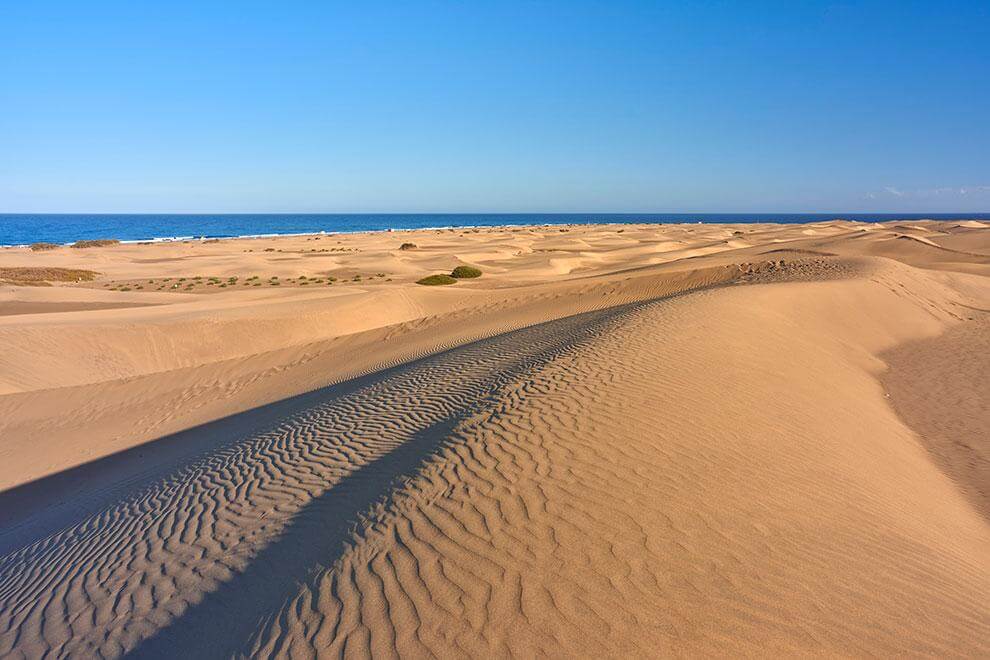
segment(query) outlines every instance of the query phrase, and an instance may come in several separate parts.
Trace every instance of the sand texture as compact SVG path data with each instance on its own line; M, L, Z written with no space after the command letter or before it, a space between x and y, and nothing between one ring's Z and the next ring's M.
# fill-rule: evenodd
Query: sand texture
M0 249L0 267L87 270L95 279L0 285L0 657L612 657L797 655L987 657L990 647L990 227L978 222L901 222L878 225L836 221L809 225L710 225L538 227L301 237L50 250ZM483 276L435 288L414 281L465 264L480 267Z

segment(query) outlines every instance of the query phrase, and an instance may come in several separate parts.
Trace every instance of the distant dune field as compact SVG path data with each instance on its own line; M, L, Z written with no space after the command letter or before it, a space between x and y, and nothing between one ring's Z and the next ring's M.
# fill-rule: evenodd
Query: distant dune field
M469 229L0 251L0 657L159 657L299 656L396 657L610 657L797 655L987 657L990 643L990 225L975 221L863 223L836 221L801 225L611 225ZM440 287L415 283L461 265L483 272Z

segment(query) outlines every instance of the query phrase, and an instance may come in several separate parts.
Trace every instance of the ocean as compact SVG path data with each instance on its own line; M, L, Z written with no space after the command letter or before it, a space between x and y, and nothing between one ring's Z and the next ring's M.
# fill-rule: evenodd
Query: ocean
M711 214L683 213L677 214L550 213L546 214L0 214L0 245L21 245L36 242L69 243L80 239L112 238L124 241L171 240L193 238L212 238L325 232L332 233L450 227L551 224L636 223L745 223L755 222L800 223L824 221L838 218L871 222L890 220L933 219L945 220L962 219L990 220L990 214L753 214L733 213Z

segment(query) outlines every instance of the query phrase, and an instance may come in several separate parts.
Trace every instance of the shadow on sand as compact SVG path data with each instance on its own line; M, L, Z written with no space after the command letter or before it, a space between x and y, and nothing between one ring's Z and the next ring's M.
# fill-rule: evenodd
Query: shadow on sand
M484 339L384 371L241 413L0 493L0 590L6 597L0 609L0 639L14 640L10 650L19 649L22 628L43 631L26 652L109 653L128 651L137 657L199 657L237 654L274 612L340 558L368 512L377 504L383 504L451 439L454 427L467 416L496 413L491 405L501 387L527 379L525 374L587 340L629 310L647 303L636 303L573 316ZM245 565L211 588L176 594L186 607L179 615L168 614L176 604L155 605L151 615L135 620L113 584L153 588L167 561L197 568L203 541L227 548L232 540L212 538L225 506L240 508L232 542L237 545L237 521L260 516L258 492L301 492L274 537L252 549ZM47 640L46 630L70 629L72 647L59 640L64 631ZM95 593L89 583L96 576L104 591ZM181 520L166 520L177 511L187 516ZM250 488L251 497L244 499L239 488ZM364 451L354 463L349 456Z

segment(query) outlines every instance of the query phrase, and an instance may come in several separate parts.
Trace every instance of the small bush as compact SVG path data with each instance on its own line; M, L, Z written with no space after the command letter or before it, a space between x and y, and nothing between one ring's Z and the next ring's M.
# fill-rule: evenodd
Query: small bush
M469 278L476 278L481 276L483 272L479 269L471 266L466 266L462 265L455 268L451 273L451 277L460 279Z
M401 250L412 250L417 248L417 245L415 243L407 242L406 243L402 243L399 248Z
M457 279L449 275L443 274L435 274L422 278L415 283L422 285L427 286L447 285L456 284Z
M94 239L90 240L80 240L75 242L70 246L73 248L88 248L114 246L117 245L121 242L116 239Z
M32 251L45 251L52 250L56 249L60 247L58 244L43 242L36 242L29 246Z

